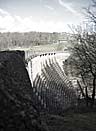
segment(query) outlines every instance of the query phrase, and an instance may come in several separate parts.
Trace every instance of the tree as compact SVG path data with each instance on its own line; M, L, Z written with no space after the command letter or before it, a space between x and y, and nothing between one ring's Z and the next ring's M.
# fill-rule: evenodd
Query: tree
M77 83L82 95L86 101L86 105L88 106L88 103L91 102L91 106L95 105L94 104L96 88L96 4L95 0L92 0L92 5L91 5L86 9L87 15L88 20L90 25L87 25L87 27L88 28L84 29L80 26L79 26L76 28L74 28L75 32L74 36L74 40L71 42L75 45L74 46L72 49L72 54L70 58L65 62L67 66L70 65L71 73L72 74L76 77L77 77ZM90 100L92 101L89 101Z
M96 1L95 0L91 0L92 2L92 4L86 9L87 15L87 17L91 23L93 23L96 27Z

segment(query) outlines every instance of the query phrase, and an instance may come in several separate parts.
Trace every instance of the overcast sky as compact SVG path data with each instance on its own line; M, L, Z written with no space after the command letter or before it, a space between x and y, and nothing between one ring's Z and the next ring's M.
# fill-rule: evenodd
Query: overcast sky
M84 19L83 12L85 12L81 9L84 7L88 7L90 3L91 0L0 0L0 31L3 32L9 31L12 32L18 32L16 31L22 32L31 31L50 32L66 32L70 31L68 24L73 25L71 24L77 25L81 23Z

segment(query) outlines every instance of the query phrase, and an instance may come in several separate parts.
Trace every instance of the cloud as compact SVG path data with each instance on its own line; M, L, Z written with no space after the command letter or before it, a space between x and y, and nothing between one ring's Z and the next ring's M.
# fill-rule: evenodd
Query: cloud
M5 15L0 15L0 28L3 30L0 30L2 32L27 32L32 31L47 32L69 32L70 30L68 26L66 25L69 24L60 20L57 21L53 19L54 20L45 20L41 19L40 21L36 20L38 21L34 20L35 19L31 16L27 17L23 17L15 15L11 15L11 14L7 12L2 9L1 9L3 14ZM78 24L76 22L78 22L77 20L74 24Z
M2 31L7 30L5 28L1 28L0 26L0 31Z
M69 11L74 14L77 14L77 11L70 6L73 5L69 3L65 3L61 0L58 0L60 5L67 9Z
M10 15L8 12L0 8L0 13L4 15Z
M45 5L45 7L52 11L54 10L54 8L48 5Z
M22 18L19 16L4 16L6 17L0 16L0 28L5 29L0 31L3 32L27 32L32 31L47 32L61 32L68 31L68 29L64 23L60 21L58 22L52 21L48 20L50 21L39 20L41 21L35 21L31 18L33 17L28 17Z

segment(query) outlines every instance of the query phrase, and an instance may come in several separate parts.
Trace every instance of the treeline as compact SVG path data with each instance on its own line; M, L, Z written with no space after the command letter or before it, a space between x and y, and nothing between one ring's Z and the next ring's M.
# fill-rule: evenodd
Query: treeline
M20 33L16 32L12 33L9 32L5 33L0 33L0 50L8 49L16 47L31 48L32 46L41 45L49 44L54 43L58 43L56 42L60 39L64 39L67 40L69 36L69 34L65 33L58 33L54 32L52 33L34 32L30 32Z

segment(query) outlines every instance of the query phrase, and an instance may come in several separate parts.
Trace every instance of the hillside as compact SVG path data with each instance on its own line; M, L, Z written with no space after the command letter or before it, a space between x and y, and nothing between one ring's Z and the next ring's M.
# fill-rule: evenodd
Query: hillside
M18 32L13 33L7 32L9 33L0 33L0 50L7 50L11 48L30 48L30 49L34 47L34 46L45 45L49 45L55 43L59 43L59 44L68 42L69 44L69 40L72 39L72 35L71 34L63 33L55 33L57 32L49 33L34 32L22 33L16 33Z

